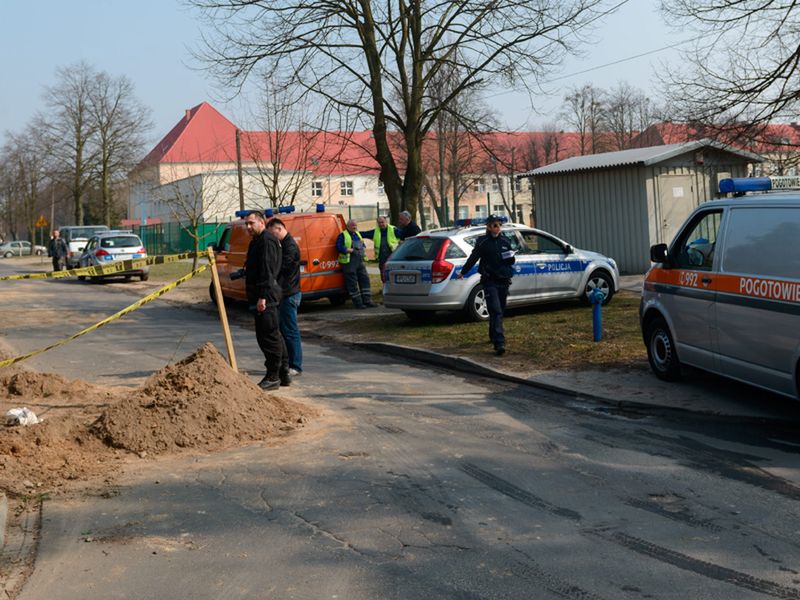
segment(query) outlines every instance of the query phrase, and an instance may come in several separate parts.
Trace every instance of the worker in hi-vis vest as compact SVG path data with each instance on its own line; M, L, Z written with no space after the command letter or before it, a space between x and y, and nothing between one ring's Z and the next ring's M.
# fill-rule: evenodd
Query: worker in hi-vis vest
M371 239L374 245L376 257L380 268L381 279L385 284L385 265L390 255L397 247L400 243L399 233L396 227L388 223L387 217L382 216L378 216L376 221L377 225L375 229L366 231L361 234L363 238Z
M345 230L337 237L336 246L339 256L339 262L342 267L346 286L355 308L369 308L377 306L372 302L369 276L365 264L365 247L362 236L358 231L358 227L356 221L352 219L347 222Z

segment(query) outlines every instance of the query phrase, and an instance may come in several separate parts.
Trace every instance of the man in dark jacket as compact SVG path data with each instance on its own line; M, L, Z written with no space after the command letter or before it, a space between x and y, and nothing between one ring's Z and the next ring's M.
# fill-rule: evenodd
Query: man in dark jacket
M408 211L402 211L397 218L400 225L399 234L400 239L403 240L418 235L421 231L420 227L413 221L412 216Z
M48 246L48 256L52 257L53 271L60 271L66 269L66 261L69 250L68 246L64 239L60 237L60 231L56 229L52 232L52 236Z
M277 281L281 266L282 252L279 240L267 230L264 214L260 212L251 212L245 219L247 230L252 238L248 247L244 273L248 302L255 315L255 326L257 342L265 358L266 375L258 384L264 390L274 389L282 385L288 385L292 382L288 369L288 356L284 341L279 329L279 305L281 298L281 288Z
M461 279L479 261L479 271L489 314L489 336L494 346L495 352L498 356L505 352L505 339L502 320L513 272L512 266L515 262L514 251L509 239L501 234L501 219L493 215L487 219L487 235L480 236L476 242L472 252L456 278Z
M300 285L300 249L292 236L288 231L283 221L278 218L272 218L267 225L268 230L280 241L282 252L282 262L280 271L278 275L278 282L282 289L282 297L279 307L279 320L280 330L285 342L288 355L289 372L291 376L299 376L302 372L302 353L301 338L298 326L297 317L298 310L302 297Z

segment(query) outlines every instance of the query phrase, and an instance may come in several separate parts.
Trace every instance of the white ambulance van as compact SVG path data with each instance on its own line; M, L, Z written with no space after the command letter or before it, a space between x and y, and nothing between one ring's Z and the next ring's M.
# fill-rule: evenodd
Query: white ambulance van
M670 245L661 244L651 247L651 259L655 264L645 278L640 313L640 322L651 368L660 379L673 380L680 378L682 364L716 373L796 399L800 398L800 177L723 179L719 190L733 197L703 203L691 214Z

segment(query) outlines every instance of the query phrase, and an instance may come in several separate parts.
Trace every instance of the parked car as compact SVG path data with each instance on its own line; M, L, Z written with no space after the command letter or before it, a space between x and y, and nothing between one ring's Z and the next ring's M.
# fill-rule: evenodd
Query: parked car
M29 255L34 254L40 256L47 253L47 248L39 245L33 245L27 241L22 240L18 241L11 241L0 245L0 255L6 258L17 256Z
M94 235L105 231L109 231L109 227L102 225L88 225L86 226L63 226L59 229L60 235L65 241L68 247L68 252L66 260L68 268L74 268L78 266L80 257L83 252L87 242Z
M291 207L282 207L276 217L281 219L299 247L301 257L300 272L300 283L303 302L327 298L334 304L343 304L348 296L335 244L338 236L345 227L345 221L341 214L325 212L293 213ZM244 267L247 250L251 239L246 229L243 216L250 211L238 211L239 218L226 226L214 248L223 297L246 301L245 278L230 280L230 274ZM217 302L212 283L208 289L212 302Z
M427 319L436 311L462 311L472 320L488 320L488 312L478 271L475 267L460 281L457 276L479 237L485 234L485 227L473 220L469 226L427 231L403 242L386 263L386 280L383 290L384 306L401 309L412 319ZM513 277L506 306L513 307L577 298L588 304L588 294L597 287L605 294L604 304L610 302L619 285L619 271L613 259L594 252L576 249L568 243L546 232L519 224L505 224L500 234L508 237L516 254Z
M114 263L113 262L147 257L146 250L139 236L129 231L110 230L95 235L88 240L79 259L79 267L100 266ZM137 275L141 281L146 281L149 277L149 265L141 268L117 273L104 277L117 276L123 276L127 279ZM105 276L78 276L79 280L100 278Z
M652 370L662 380L676 380L682 375L682 365L689 365L795 398L800 398L800 248L797 243L800 232L800 177L722 179L719 191L734 193L737 197L704 202L690 215L670 245L660 244L651 247L651 259L655 264L646 275L640 310L642 332ZM794 191L768 191L789 186L799 188Z

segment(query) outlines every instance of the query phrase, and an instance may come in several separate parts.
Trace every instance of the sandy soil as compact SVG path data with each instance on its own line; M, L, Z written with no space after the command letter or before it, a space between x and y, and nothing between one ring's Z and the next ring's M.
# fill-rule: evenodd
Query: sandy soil
M0 407L3 417L10 408L29 407L43 422L32 426L0 425L0 488L12 496L32 496L77 490L89 484L110 481L127 460L188 451L211 451L255 441L275 441L304 426L316 411L297 402L264 392L245 375L231 370L225 360L211 344L206 344L184 359L155 373L139 389L99 387L79 380L69 380L54 374L30 372L16 365L0 370Z

